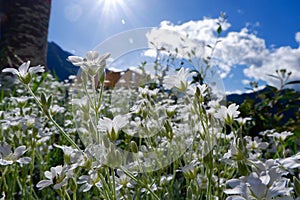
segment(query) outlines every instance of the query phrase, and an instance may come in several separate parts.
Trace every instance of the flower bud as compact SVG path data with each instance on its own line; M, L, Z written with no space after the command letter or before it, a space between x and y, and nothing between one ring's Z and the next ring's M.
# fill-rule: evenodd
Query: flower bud
M111 131L112 132L108 132L108 136L111 142L113 142L117 140L119 135L118 132L115 131L113 127Z
M131 148L134 153L138 153L138 147L135 141L131 141L130 144Z

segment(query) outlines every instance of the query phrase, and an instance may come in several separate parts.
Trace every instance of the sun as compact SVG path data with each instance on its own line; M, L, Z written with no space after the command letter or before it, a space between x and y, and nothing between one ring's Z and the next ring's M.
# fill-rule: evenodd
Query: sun
M135 0L85 0L89 6L89 10L87 15L88 17L87 19L92 21L95 25L91 31L95 32L95 37L100 34L107 35L120 31L136 23L137 20L135 12L132 11L135 7Z
M125 0L98 0L98 4L97 7L100 8L101 11L103 16L108 17L108 15L115 15L113 16L119 15L123 13L125 13L128 8L124 1Z

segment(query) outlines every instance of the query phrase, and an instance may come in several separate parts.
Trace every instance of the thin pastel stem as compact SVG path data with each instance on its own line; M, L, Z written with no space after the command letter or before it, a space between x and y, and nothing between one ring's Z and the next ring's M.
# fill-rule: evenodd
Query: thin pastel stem
M38 105L39 105L40 108L43 112L48 118L56 127L63 136L67 139L70 144L71 142L71 145L80 151L82 150L79 147L70 137L62 128L52 117L50 113L45 111L42 104L33 92L29 86L30 85L25 85L25 86L33 97Z
M90 96L88 91L86 82L83 83L83 88L88 98L90 103L95 111L95 109L96 109L94 104L93 103L91 96Z
M34 190L33 189L33 182L32 184L33 176L34 167L35 157L35 140L32 140L31 148L32 152L32 153L31 157L32 155L30 166L30 195L31 197Z
M121 167L121 169L124 173L125 174L133 180L142 186L146 188L155 199L160 200L160 199L148 185L141 182L141 181L134 177L134 175L125 168L121 166L120 169Z
M110 189L108 185L107 184L105 179L101 173L99 173L99 176L101 180L102 186L103 184L104 191L103 192L107 199L113 199L110 193Z
M116 200L117 197L116 195L116 191L115 176L114 169L112 168L111 167L112 181L112 188L113 196Z

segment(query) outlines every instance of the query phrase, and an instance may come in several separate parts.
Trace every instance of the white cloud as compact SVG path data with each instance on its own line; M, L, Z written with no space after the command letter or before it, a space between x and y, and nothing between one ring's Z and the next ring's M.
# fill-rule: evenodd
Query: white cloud
M242 83L243 85L247 85L247 87L250 83L250 80L244 79L243 78Z
M149 46L152 47L160 49L162 47L166 49L166 51L170 51L175 53L175 49L177 49L179 56L184 57L188 57L187 55L188 51L189 53L193 50L194 50L197 56L200 57L205 54L204 53L204 46L203 42L201 42L196 38L192 37L192 39L181 31L178 31L172 30L168 28L164 28L164 24L167 22L162 22L162 27L160 28L154 28L149 31L146 35L147 39L149 42ZM174 25L168 25L171 27Z
M294 49L290 47L286 46L287 47L282 47L275 49L272 51L268 51L265 58L261 58L261 63L257 64L253 63L251 63L250 67L249 67L244 70L244 74L249 77L251 78L255 78L255 80L263 80L267 82L269 84L275 86L279 86L279 81L269 76L268 74L275 74L275 70L277 69L281 69L285 68L288 71L292 72L291 79L292 80L300 80L300 48Z
M161 28L167 29L175 31L179 31L182 34L187 34L191 38L197 39L201 41L214 38L215 36L215 30L217 29L218 25L218 19L213 19L204 17L204 19L203 20L195 21L191 21L184 23L180 25L175 25L167 21L165 21L161 22ZM227 22L225 22L222 27L224 31L228 29L231 25Z
M227 74L230 72L231 68L237 65L247 65L250 63L254 63L258 65L260 64L262 59L264 59L267 52L266 46L264 40L249 32L247 28L243 28L240 32L229 32L226 37L221 38L221 42L218 45L214 56L215 58L215 64L219 65L222 70Z
M244 92L240 90L234 90L232 91L226 91L226 95L237 94L241 94Z
M219 66L221 70L220 75L221 73L222 78L227 77L232 68L241 65L246 67L243 72L246 77L264 81L273 86L279 86L279 81L267 75L270 74L275 74L275 70L278 69L284 68L292 72L291 80L300 80L300 47L296 48L293 48L289 46L284 46L277 48L268 48L264 39L259 37L246 27L236 32L228 32L224 37L218 38L222 41L217 46L214 56L213 63ZM186 22L180 25L175 25L166 21L161 22L161 29L166 29L178 32L189 37L190 38L205 42L205 44L212 44L217 40L215 32L218 26L217 23L219 19L214 19L204 18L203 20ZM232 25L226 21L222 30L226 31ZM295 34L295 38L300 44L300 32ZM205 51L206 57L209 53L209 51ZM259 22L255 24L259 27Z

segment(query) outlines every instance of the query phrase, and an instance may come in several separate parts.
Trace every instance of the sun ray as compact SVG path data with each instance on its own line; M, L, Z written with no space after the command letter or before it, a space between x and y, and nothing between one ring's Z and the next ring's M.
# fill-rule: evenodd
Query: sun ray
M96 12L100 12L100 18L103 20L113 20L119 18L121 18L122 19L131 15L131 11L128 6L125 2L124 0L98 0L94 8L94 9Z

